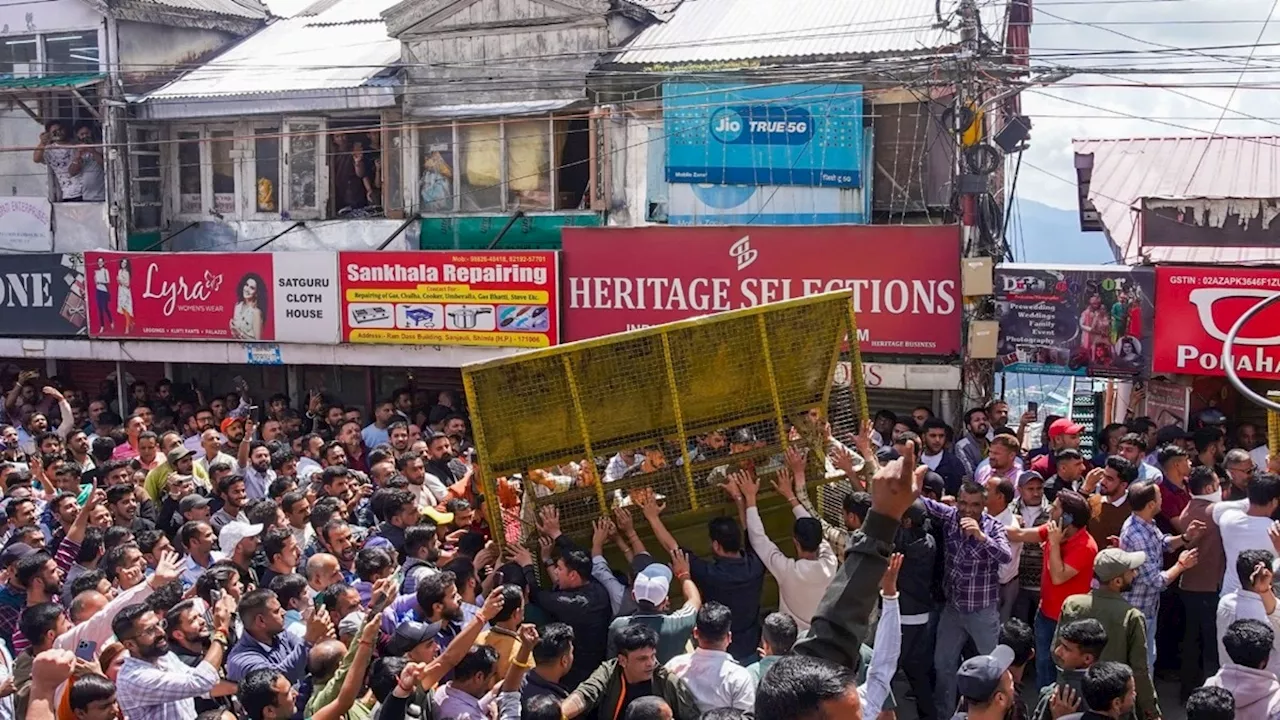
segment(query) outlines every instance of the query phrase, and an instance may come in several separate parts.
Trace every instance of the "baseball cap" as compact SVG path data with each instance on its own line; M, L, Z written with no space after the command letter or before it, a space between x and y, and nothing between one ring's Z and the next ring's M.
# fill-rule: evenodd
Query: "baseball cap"
M1130 552L1115 548L1108 548L1098 553L1094 563L1094 572L1100 582L1107 583L1126 572L1140 567L1148 560L1144 551Z
M441 631L442 623L424 623L406 619L397 626L387 646L387 654L393 656L406 654L420 644L435 639Z
M1014 651L1006 645L999 645L988 655L975 656L964 662L959 669L957 680L957 690L962 697L975 702L984 702L990 699L999 687L1001 679L1014 660Z
M196 509L207 507L210 503L209 499L196 493L192 493L183 497L179 502L179 512L184 513Z
M188 457L195 456L195 452L183 446L180 445L170 450L166 456L167 462L171 467L175 466L177 462Z
M356 634L362 627L365 617L363 611L353 611L341 619L339 623L337 632L339 638Z
M221 433L225 435L231 426L237 423L243 423L243 419L239 418L228 417L223 419L219 427Z
M665 565L653 562L636 576L633 586L633 592L637 601L646 601L656 606L661 605L667 598L673 573L671 569Z
M30 546L24 543L13 543L0 552L0 568L7 568L22 558L37 551Z
M1059 437L1063 435L1079 435L1084 429L1083 425L1077 424L1066 418L1062 418L1053 422L1050 426L1048 432L1048 437L1052 438Z
M426 516L438 525L446 525L453 522L454 518L452 513L440 511L433 507L423 507L422 514Z
M1157 431L1156 438L1156 444L1159 446L1175 442L1181 440L1192 440L1193 436L1182 428L1175 424L1162 427Z
M263 530L263 524L250 524L239 521L233 521L226 524L219 533L219 546L223 553L232 553L241 541L247 538L258 536Z
M1039 472L1031 470L1020 472L1017 478L1017 486L1020 488L1032 480L1038 480L1044 483L1044 478Z

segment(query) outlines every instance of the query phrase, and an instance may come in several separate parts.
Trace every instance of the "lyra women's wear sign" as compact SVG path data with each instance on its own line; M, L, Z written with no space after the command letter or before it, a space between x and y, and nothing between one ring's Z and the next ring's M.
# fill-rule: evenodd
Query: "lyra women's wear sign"
M89 299L89 332L92 337L170 340L219 340L235 342L275 342L336 343L338 339L336 253L123 253L93 252L85 254L85 261L92 270L93 290Z

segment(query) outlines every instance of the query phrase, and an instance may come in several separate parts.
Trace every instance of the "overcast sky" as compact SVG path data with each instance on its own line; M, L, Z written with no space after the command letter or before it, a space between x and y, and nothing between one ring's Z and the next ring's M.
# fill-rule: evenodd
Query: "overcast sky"
M1072 138L1162 137L1211 133L1218 124L1218 134L1280 134L1280 50L1265 45L1280 42L1280 0L1033 0L1035 15L1032 29L1033 63L1045 67L1059 65L1168 70L1175 68L1219 69L1223 72L1191 74L1076 74L1054 87L1024 92L1022 110L1033 118L1032 145L1025 158L1017 192L1023 197L1066 209L1075 208ZM1244 74L1244 83L1232 96L1232 90L1260 33L1262 40ZM1211 46L1245 46L1226 49L1172 52L1169 48L1203 48ZM1098 58L1097 51L1142 51ZM1175 86L1169 88L1141 87L1141 83ZM1228 101L1231 111L1217 124ZM1243 118L1236 110L1261 119Z

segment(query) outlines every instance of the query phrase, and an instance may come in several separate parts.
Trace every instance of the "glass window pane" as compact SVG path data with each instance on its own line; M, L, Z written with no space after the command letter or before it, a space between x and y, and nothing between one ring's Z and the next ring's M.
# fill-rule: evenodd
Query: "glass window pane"
M402 158L401 153L405 135L399 127L391 127L385 131L386 145L380 154L381 159L380 180L384 188L382 201L387 212L397 212L404 209L401 172Z
M424 128L421 132L422 163L419 184L419 213L440 213L453 211L454 205L454 156L452 142L452 126Z
M214 194L214 209L221 214L235 214L235 171L232 153L234 142L233 138L234 134L231 130L210 131L210 144L213 188Z
M548 145L549 132L549 121L545 118L506 122L506 155L508 186L508 209L550 209L552 205L550 193L550 161Z
M498 123L479 124L464 124L459 126L459 164L462 173L460 191L462 212L502 211L503 201L501 182L501 149L500 128Z
M157 228L161 226L161 208L159 204L147 205L135 205L133 207L133 230L139 230ZM155 191L158 196L158 186Z
M46 55L45 70L46 74L98 73L100 69L97 32L89 31L80 33L61 33L44 37Z
M201 179L201 155L198 132L194 131L178 132L178 174L180 198L179 213L184 214L202 214Z
M290 209L317 209L317 168L316 164L318 124L298 124L290 125L288 167Z
M261 212L277 212L279 208L280 152L279 127L255 129L255 179L256 211Z
M0 75L7 77L24 77L37 74L36 64L38 55L37 40L36 36L15 36L0 39Z

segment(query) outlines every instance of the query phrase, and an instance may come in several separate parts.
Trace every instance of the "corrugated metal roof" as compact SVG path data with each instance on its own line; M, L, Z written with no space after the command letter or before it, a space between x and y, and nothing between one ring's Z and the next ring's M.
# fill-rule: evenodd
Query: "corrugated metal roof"
M0 78L0 90L65 88L69 87L76 88L95 83L105 79L107 75L99 73L79 73L77 74L53 74L36 77L20 77Z
M874 55L919 52L950 46L958 41L957 32L936 26L935 0L688 0L679 6L665 23L650 26L641 32L616 59L616 63L641 65L722 62L747 59ZM997 0L982 4L982 21L989 37L1002 38L1007 1ZM943 0L944 18L949 16L955 0Z
M252 19L265 19L268 15L267 7L258 0L143 0L147 2L168 7Z
M360 87L400 59L400 42L387 35L386 27L379 14L390 2L386 0L344 0L314 17L299 16L274 22L199 68L149 95L146 100L233 96Z
M1280 198L1280 137L1270 136L1103 139L1073 140L1075 156L1093 155L1087 197L1097 211L1118 260L1130 265L1145 262L1188 263L1280 263L1280 248L1234 248L1142 246L1138 221L1138 201L1145 198Z

